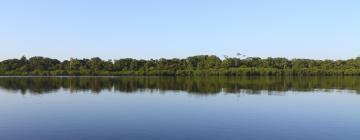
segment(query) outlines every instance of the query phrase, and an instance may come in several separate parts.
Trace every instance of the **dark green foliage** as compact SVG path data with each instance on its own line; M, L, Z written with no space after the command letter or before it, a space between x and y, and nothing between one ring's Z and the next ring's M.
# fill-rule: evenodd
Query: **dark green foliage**
M289 60L285 58L271 58L263 59L256 57L251 57L243 59L232 57L227 57L223 60L216 56L210 55L200 55L198 56L194 56L183 59L175 59L139 60L129 58L114 60L103 60L97 57L89 59L72 59L63 61L42 57L33 57L29 59L25 57L18 59L11 59L0 62L0 75L39 75L43 76L60 75L176 75L189 76L200 75L204 76L209 75L224 75L231 76L254 75L272 75L276 76L283 75L308 76L315 75L360 75L360 58L345 60L323 60L295 59Z

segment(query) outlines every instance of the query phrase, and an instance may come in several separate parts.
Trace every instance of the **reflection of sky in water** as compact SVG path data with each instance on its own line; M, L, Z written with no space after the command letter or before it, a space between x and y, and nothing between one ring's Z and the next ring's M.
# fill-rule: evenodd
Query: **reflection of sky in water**
M183 92L161 91L151 93L145 92L136 92L128 94L110 91L103 91L99 94L88 92L81 92L71 93L67 90L61 90L47 94L36 95L30 94L11 94L6 90L0 90L0 139L132 139L241 139L359 139L360 121L360 112L358 111L360 96L345 90L330 92L317 91L313 92L287 92L277 93L281 96L269 96L265 90L260 94L231 94L222 92L213 96L200 96Z

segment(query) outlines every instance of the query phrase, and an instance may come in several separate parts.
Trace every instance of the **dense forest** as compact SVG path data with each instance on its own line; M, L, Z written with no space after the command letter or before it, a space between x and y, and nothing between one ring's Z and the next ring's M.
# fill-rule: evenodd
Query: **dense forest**
M264 59L256 57L241 58L239 57L226 57L223 59L213 55L199 55L181 59L160 59L140 60L128 58L113 60L103 60L97 57L89 59L73 59L62 61L44 57L33 57L29 58L23 57L19 59L10 59L0 62L0 75L7 76L13 75L26 76L49 76L54 75L61 76L65 76L69 75L74 76L110 76L133 75L141 75L192 76L214 76L218 75L229 76L258 75L275 76L287 75L300 76L323 75L360 75L360 58L344 60L322 60L300 59L272 58L268 58Z

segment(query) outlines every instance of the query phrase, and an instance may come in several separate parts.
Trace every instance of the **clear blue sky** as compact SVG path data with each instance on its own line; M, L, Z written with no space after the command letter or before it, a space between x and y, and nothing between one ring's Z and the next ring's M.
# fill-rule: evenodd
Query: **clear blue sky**
M238 52L243 53L249 56L327 59L346 59L360 56L360 0L236 0L90 0L0 0L0 60L23 56L44 56L61 59L67 59L71 57L80 58L98 56L104 59L109 59L129 57L146 59L153 58L170 58L177 57L182 58L188 56L202 54L212 54L220 56L226 55L233 56Z

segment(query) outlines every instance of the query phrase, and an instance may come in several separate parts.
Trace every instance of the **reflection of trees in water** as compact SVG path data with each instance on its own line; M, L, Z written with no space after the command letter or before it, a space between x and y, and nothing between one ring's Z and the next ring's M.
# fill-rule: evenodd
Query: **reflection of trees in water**
M152 90L165 91L169 90L176 91L184 91L196 94L216 94L222 91L226 93L239 93L256 94L261 93L261 91L277 92L282 91L313 91L316 89L321 89L328 90L332 89L349 90L353 90L360 94L360 78L356 77L21 77L15 78L3 77L0 80L0 86L2 89L18 91L24 94L28 92L34 94L50 93L63 88L73 92L84 91L90 91L95 93L99 93L104 90L113 90L120 92L125 92L130 93L140 91L154 91Z

